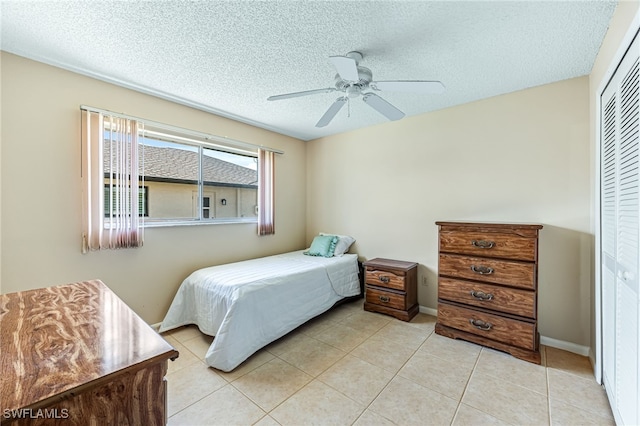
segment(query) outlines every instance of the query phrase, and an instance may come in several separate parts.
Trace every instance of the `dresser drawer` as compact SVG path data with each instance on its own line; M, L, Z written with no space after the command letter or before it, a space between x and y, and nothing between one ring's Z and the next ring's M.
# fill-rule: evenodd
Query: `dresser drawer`
M536 319L535 292L526 290L522 290L495 285L441 277L438 282L438 297L450 301L476 306L529 318Z
M450 277L461 278L493 283L534 290L536 286L536 269L535 264L531 263L465 256L446 254L440 254L439 259L439 274Z
M528 237L514 233L484 232L472 231L448 231L444 230L439 233L440 241L440 251L443 252L465 254L475 256L482 256L503 258L527 261L533 261L536 259L537 247L537 239Z
M372 269L368 267L365 273L365 283L381 287L405 291L406 288L404 272L396 273L384 270Z
M377 305L385 306L396 309L403 310L407 310L406 301L406 293L386 291L367 286L365 293L366 293L366 302Z
M525 349L530 350L537 350L536 343L536 324L500 316L452 305L445 303L438 303L438 322L444 325L476 335Z

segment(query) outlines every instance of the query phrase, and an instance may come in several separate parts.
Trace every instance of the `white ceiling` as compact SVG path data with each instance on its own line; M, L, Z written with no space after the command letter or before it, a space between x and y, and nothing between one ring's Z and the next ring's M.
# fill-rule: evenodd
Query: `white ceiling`
M441 80L447 91L436 95L376 92L409 116L548 83L589 74L617 2L613 1L321 1L120 1L1 1L1 46L2 50L166 98L298 138L307 140L386 122L385 118L358 99L350 101L350 113L345 106L327 127L319 129L314 125L340 94L336 92L269 102L268 96L333 86L336 72L328 57L358 50L365 56L360 64L373 70L373 80Z

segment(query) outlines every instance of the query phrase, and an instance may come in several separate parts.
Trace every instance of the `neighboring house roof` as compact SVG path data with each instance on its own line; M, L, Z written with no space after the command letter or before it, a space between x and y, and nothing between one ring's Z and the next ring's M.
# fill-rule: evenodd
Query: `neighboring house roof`
M145 179L151 180L186 181L198 181L198 153L165 147L160 147L144 145L144 169ZM215 158L203 155L203 181L206 182L236 185L248 185L257 186L257 171ZM106 174L110 171L108 153L104 157L104 168Z

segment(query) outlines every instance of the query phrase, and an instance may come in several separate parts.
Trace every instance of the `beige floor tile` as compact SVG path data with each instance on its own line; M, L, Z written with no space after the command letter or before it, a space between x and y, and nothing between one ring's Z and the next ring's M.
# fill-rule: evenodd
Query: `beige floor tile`
M354 424L354 426L393 426L396 424L391 421L367 409L357 420Z
M168 426L189 425L199 426L206 425L250 425L256 422L265 416L265 412L234 388L230 384L216 391L180 412L169 419Z
M465 366L458 363L439 358L422 351L417 351L407 362L398 373L398 375L433 390L443 394L459 402L470 378L473 366Z
M374 335L350 352L350 354L370 363L386 370L392 373L396 374L406 362L415 352L413 349L407 348L387 339L381 338Z
M201 361L197 361L173 373L167 375L168 388L167 407L169 416L174 414L226 385L228 383L218 375L213 369L209 368Z
M216 371L220 376L229 382L232 382L275 358L275 356L266 350L262 349L254 354L233 370L229 372L225 372L217 370Z
M180 327L161 334L164 337L169 336L173 338L182 343L186 340L193 338L202 334L196 325L189 325Z
M288 398L299 390L313 378L309 375L278 358L275 358L232 382L232 385L248 397L264 410L269 411Z
M611 413L607 416L597 413L590 412L578 407L570 405L561 401L552 399L550 402L550 410L551 424L561 426L565 425L569 426L578 425L597 425L604 426L608 425L613 426L616 425Z
M316 377L340 359L346 355L346 352L332 346L328 344L310 337L305 336L302 338L298 339L296 344L291 347L285 352L279 355L280 358L315 378Z
M549 424L548 398L541 394L510 382L498 379L494 377L478 373L474 371L462 400L464 404L471 406L501 420L514 424Z
M392 320L390 317L362 310L353 314L347 318L340 321L340 324L344 324L354 329L366 332L370 335L378 331Z
M436 321L436 317L422 313L418 313L411 321L406 323L407 324L420 329L429 333L434 331Z
M280 424L274 419L271 416L267 415L254 424L254 426L280 426Z
M460 404L459 406L452 424L455 426L472 426L487 425L506 426L510 424L465 404Z
M365 331L352 328L343 322L329 328L315 336L315 338L330 345L347 352L351 351L363 342L376 331Z
M337 324L337 322L325 318L321 316L322 317L317 317L309 321L297 329L300 333L310 337L315 337L316 335Z
M374 336L382 339L391 341L401 346L411 349L418 349L430 334L430 333L426 331L407 324L401 321L391 321L391 322L378 331Z
M308 336L300 332L299 329L296 329L286 335L275 341L266 346L265 349L269 352L276 356L278 356L290 349L296 346L297 342L306 339Z
M432 333L422 345L419 350L424 351L439 358L456 362L472 369L476 362L483 347L466 341L453 339Z
M318 377L319 380L344 394L357 402L367 405L372 402L393 377L393 374L374 365L353 356L347 355Z
M340 305L333 308L322 314L322 318L330 321L339 322L355 313L360 311L360 309L356 304L352 305L347 303L347 304Z
M351 425L360 415L366 407L356 402L321 382L314 380L271 412L270 415L279 423L283 425Z
M213 341L213 337L205 335L201 333L200 334L190 339L182 341L182 345L184 346L200 359L204 360L207 352Z
M583 356L555 348L549 347L545 347L547 367L573 374L590 379L594 379L594 372L588 357Z
M195 362L201 361L195 355L179 342L173 338L168 336L164 338L179 352L179 356L173 361L169 361L168 366L168 374L173 373Z
M552 401L561 401L593 413L601 414L610 413L610 407L604 389L596 382L594 378L585 378L569 373L549 368L547 371L549 386L549 399Z
M508 354L487 348L483 348L476 366L476 372L507 381L537 392L546 396L547 394L547 377L545 367L516 358Z
M369 407L371 411L399 425L423 425L427 424L440 425L450 424L456 411L457 402L439 393L421 386L409 380L396 376Z

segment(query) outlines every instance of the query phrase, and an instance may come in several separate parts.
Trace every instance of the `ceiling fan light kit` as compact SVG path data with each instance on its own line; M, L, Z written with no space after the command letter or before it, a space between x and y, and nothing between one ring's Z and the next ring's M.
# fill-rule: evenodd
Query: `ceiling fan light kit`
M351 99L355 99L361 95L364 102L389 120L398 120L404 117L404 113L382 98L374 93L365 91L369 89L376 91L391 91L424 94L436 94L444 92L445 86L439 81L410 80L372 81L373 75L370 69L358 65L364 56L360 52L352 51L343 56L330 56L330 60L338 71L335 77L335 88L331 87L272 96L266 99L272 101L337 91L344 93L329 108L317 123L315 127L324 127L330 123L344 105Z

